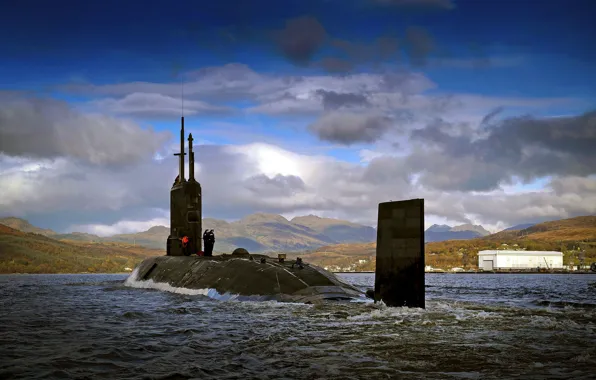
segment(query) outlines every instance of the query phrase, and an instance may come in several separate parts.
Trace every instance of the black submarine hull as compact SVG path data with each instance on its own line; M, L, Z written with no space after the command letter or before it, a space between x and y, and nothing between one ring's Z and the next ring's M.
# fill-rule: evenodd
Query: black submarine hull
M333 274L315 265L303 263L301 268L295 261L280 262L268 256L257 255L247 258L230 255L220 255L211 257L197 256L163 256L148 258L136 267L126 283L130 286L149 288L156 284L165 284L177 289L202 290L205 295L221 299L256 300L263 301L272 300L282 302L309 303L319 303L325 301L343 301L366 300L366 294L361 290L343 281Z

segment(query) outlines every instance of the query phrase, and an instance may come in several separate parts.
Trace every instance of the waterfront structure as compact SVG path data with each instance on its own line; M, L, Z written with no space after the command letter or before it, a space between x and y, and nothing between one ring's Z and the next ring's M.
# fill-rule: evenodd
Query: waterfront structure
M563 269L563 256L562 252L554 251L533 251L511 250L484 250L478 252L478 268L486 271L499 270L503 269L507 270L512 269L535 269L539 268L552 269Z

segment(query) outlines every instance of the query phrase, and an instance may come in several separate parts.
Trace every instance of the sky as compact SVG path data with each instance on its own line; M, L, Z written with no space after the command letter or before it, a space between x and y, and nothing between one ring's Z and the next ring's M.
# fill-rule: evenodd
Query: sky
M141 231L158 224L169 225L169 190L177 173L180 119L184 114L186 131L193 134L197 177L203 189L203 217L234 221L256 212L281 214L287 218L308 214L343 219L376 227L378 202L425 198L425 224L480 224L493 232L518 224L596 214L596 23L596 3L590 0L523 0L514 2L491 0L290 0L146 1L142 3L117 1L85 2L70 0L8 0L0 9L0 217L19 216L38 226L62 232L79 231L104 235Z

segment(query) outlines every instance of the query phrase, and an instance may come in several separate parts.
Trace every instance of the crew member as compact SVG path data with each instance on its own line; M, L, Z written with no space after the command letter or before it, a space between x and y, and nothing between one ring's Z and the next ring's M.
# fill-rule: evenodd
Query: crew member
M183 236L181 240L183 252L185 256L189 256L191 253L190 246L189 241L190 243L190 240L188 236Z
M213 248L214 248L215 238L213 229L209 230L205 230L205 231L203 235L205 251L205 256L212 256Z
M202 236L203 244L204 248L203 249L204 255L207 256L208 237L208 235L209 231L210 230L206 229L203 234Z

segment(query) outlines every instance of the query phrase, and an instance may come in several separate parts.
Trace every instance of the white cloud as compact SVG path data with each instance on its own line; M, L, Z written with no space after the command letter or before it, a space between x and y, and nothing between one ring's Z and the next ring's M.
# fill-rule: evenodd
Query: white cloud
M109 225L96 224L74 225L67 227L69 231L83 232L93 234L102 237L120 234L134 233L141 231L145 231L154 226L165 226L169 228L169 216L165 216L160 218L153 218L148 220L142 221L122 220Z
M465 222L482 223L490 229L538 219L559 218L596 213L595 179L575 177L553 180L551 189L539 192L512 192L507 189L488 193L442 192L415 186L402 157L375 156L365 164L344 162L327 156L299 154L267 144L250 144L238 146L198 146L198 176L203 188L205 216L232 219L240 218L252 212L271 212L292 215L317 214L322 216L342 218L375 226L378 202L423 197L426 203L427 224L447 222L452 224ZM142 230L156 224L168 224L166 215L169 201L169 189L177 171L176 158L168 157L159 162L151 161L125 169L82 166L65 159L20 162L20 166L0 172L0 186L4 193L0 200L0 212L4 215L15 214L27 216L53 215L64 227L104 235ZM131 210L143 214L144 218L130 218ZM44 170L28 170L35 165L44 165ZM79 222L81 212L88 216L85 222ZM107 223L99 220L113 220Z
M293 141L284 143L256 135L250 120L218 132L236 135L250 134L249 144L221 146L201 143L194 132L197 176L203 187L205 216L234 220L256 211L298 215L311 213L376 225L378 202L425 197L428 223L478 223L494 228L542 219L595 213L594 179L578 175L592 173L574 160L569 168L562 157L546 156L562 139L540 135L540 121L533 124L532 134L519 123L507 133L482 127L485 115L501 105L524 108L562 105L569 100L486 97L471 94L427 95L436 85L422 74L410 72L311 77L260 75L244 65L234 64L192 72L185 86L189 112L216 112L226 101L249 100L248 112L287 115L323 116L310 127L319 136L343 143L357 142L360 133L371 143L358 151L360 162L348 162L309 150ZM172 153L178 150L178 143L128 120L80 112L53 102L24 102L19 103L19 118L4 103L0 104L0 122L7 121L0 137L11 136L13 144L0 144L0 214L53 219L59 228L78 228L97 234L134 231L167 220L170 187L179 167ZM180 84L129 83L125 84L77 87L89 93L115 98L95 100L92 106L115 113L177 115ZM522 160L523 166L516 165L512 154L484 160L484 153L517 148L518 157L557 158L552 167L539 160ZM551 129L558 133L568 124L581 133L588 130L571 119L550 121ZM556 168L556 175L536 184L522 187L511 182L519 175L528 180L548 176ZM589 136L581 140L584 150L562 151L570 157L574 152L591 158ZM25 142L14 136L25 130L37 139ZM537 141L549 149L530 152L528 143ZM415 142L409 139L412 129L418 137ZM297 119L286 118L289 125Z
M94 113L83 113L79 112L66 103L52 99L17 96L0 103L0 153L12 156L47 158L70 157L97 165L108 164L123 164L132 163L154 154L169 137L168 133L142 128L132 120L120 119Z
M228 64L220 67L210 67L199 70L186 76L187 80L184 84L185 106L190 114L228 113L232 111L227 105L230 101L240 100L248 102L244 109L248 114L262 114L280 116L305 115L316 116L326 110L328 95L362 97L367 101L356 108L352 106L351 111L366 112L375 111L389 115L406 111L413 112L411 123L417 120L428 121L435 117L459 118L463 115L473 115L476 120L497 107L531 108L561 105L577 100L565 98L523 98L493 97L470 94L428 94L429 90L437 89L437 84L421 73L402 69L387 73L363 73L344 75L315 75L307 76L260 74L243 64ZM180 96L182 89L182 83L165 83L133 82L129 83L102 85L74 85L62 86L63 90L101 96L109 95L113 98L93 100L88 106L97 109L114 113L150 116L172 116L180 113Z
M233 109L223 106L215 106L199 100L186 100L183 102L180 97L175 97L152 93L131 93L120 99L116 99L110 98L91 101L87 106L92 109L97 109L112 114L146 116L179 116L184 109L184 114L188 116L202 114L221 114L232 113Z

